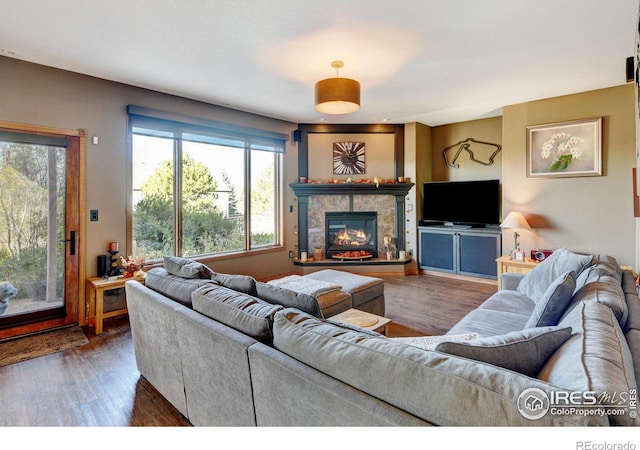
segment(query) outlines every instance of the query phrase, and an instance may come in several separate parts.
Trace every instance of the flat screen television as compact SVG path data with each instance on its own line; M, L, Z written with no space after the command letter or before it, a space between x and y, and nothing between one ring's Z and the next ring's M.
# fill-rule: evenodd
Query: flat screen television
M473 181L425 182L423 186L423 223L427 225L431 223L439 223L476 226L495 225L500 224L500 180L478 180Z

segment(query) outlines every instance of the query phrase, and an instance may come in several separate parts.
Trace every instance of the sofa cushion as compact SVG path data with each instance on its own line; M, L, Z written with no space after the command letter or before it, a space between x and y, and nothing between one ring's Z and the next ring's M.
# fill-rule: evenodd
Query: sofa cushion
M288 308L296 308L307 313L319 318L324 318L317 300L312 295L300 293L271 284L260 282L256 282L257 296L261 299L273 304L278 304Z
M572 305L584 301L595 301L609 307L613 312L621 327L625 327L628 317L628 308L626 299L620 283L616 278L606 275L596 275L596 279L587 283L576 291L573 296ZM565 315L569 314L568 310Z
M547 258L541 262L521 280L517 288L518 291L528 296L537 303L543 298L545 292L550 285L555 280L563 273L573 271L577 276L584 269L593 263L593 255L581 255L562 248L555 251Z
M524 328L537 327L552 326L557 324L566 308L570 302L574 291L576 282L575 273L572 271L563 274L555 280L552 283L547 289L540 300L536 304L535 309Z
M499 290L481 304L478 308L505 312L509 312L517 314L530 316L536 305L529 297L515 290Z
M523 329L531 314L521 314L513 312L478 308L468 313L445 334L447 335L456 334L477 333L484 337L506 334L512 331L518 331Z
M636 385L640 387L640 330L636 329L630 329L625 333L625 337L627 341L633 360L635 376L636 376Z
M624 328L625 333L631 329L640 330L640 300L637 294L625 294L628 310L628 318Z
M263 342L270 343L273 337L272 331L273 319L276 312L284 308L280 305L275 305L228 288L214 284L208 284L194 291L192 295L193 309L215 320Z
M606 418L574 415L557 416L548 414L534 422L524 418L518 409L518 398L526 389L534 387L550 393L550 386L529 377L493 366L443 353L425 350L397 342L383 336L374 336L359 331L346 329L294 309L286 309L276 313L274 321L274 347L294 358L338 380L433 424L442 426L540 425L569 425L606 424Z
M596 281L603 276L614 277L618 283L622 285L623 272L617 263L616 259L610 256L603 255L599 255L595 257L592 265L586 268L577 276L576 287L576 291L586 284Z
M615 258L611 256L605 255L598 255L594 257L593 267L597 271L602 275L611 276L615 278L620 282L622 271Z
M538 378L553 385L570 391L579 392L593 391L603 405L618 406L620 400L628 399L628 394L637 388L632 356L624 335L612 310L603 304L593 301L584 301L575 306L560 322L558 326L570 326L573 330L572 336L558 348L538 374ZM625 414L609 416L611 423L621 425L638 425L637 419L633 419L627 412Z
M150 269L146 274L145 283L147 287L161 294L190 308L192 307L192 298L191 294L200 287L207 284L216 284L211 279L191 278L185 278L168 273L166 269L159 267Z
M234 274L226 274L213 272L210 278L215 281L220 285L236 291L244 293L257 298L256 280L252 277L248 275Z
M633 272L629 270L624 270L621 274L621 286L625 294L629 294L638 295L638 288L636 284Z
M436 346L436 350L442 352L484 362L518 372L528 376L535 377L550 357L571 335L571 328L545 327L539 327L516 331L502 335L472 340L465 342L443 342Z
M622 287L627 305L628 317L623 329L625 333L631 329L640 330L640 300L637 293L635 281L632 273L628 271L624 271L622 275Z
M188 278L193 279L197 278L206 279L210 279L212 271L206 265L190 259L171 256L165 256L163 259L163 264L168 273L174 275L184 278Z

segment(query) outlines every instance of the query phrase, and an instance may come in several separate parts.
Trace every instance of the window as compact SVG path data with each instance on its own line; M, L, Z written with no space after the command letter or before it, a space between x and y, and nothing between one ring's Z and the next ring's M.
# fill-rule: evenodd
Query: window
M132 252L138 258L153 260L166 255L193 257L243 251L280 245L280 214L279 179L282 154L284 150L284 135L237 127L191 118L187 121L170 120L156 112L150 117L147 109L129 106L129 119L132 159L132 218L131 222Z

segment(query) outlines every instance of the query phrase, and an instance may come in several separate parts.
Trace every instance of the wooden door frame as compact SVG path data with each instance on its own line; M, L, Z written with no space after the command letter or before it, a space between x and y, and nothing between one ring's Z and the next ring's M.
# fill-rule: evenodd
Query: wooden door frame
M32 324L22 325L6 330L0 330L0 339L11 336L27 334L71 324L86 325L87 321L87 306L85 302L86 255L86 139L88 134L86 129L73 130L0 121L0 131L24 133L68 139L72 148L77 147L74 157L73 165L77 167L77 176L67 177L76 187L78 194L77 202L70 202L68 198L66 203L71 205L73 215L77 214L76 253L78 272L69 282L74 285L64 287L70 289L77 292L77 300L65 301L66 317L47 320ZM69 223L64 223L67 234L66 239L69 239Z

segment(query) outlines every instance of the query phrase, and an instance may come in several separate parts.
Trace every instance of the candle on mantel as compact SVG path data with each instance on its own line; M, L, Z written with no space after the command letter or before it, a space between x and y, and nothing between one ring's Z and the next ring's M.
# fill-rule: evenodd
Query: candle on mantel
M109 245L109 251L112 252L118 252L119 250L119 243L117 242L110 242Z

